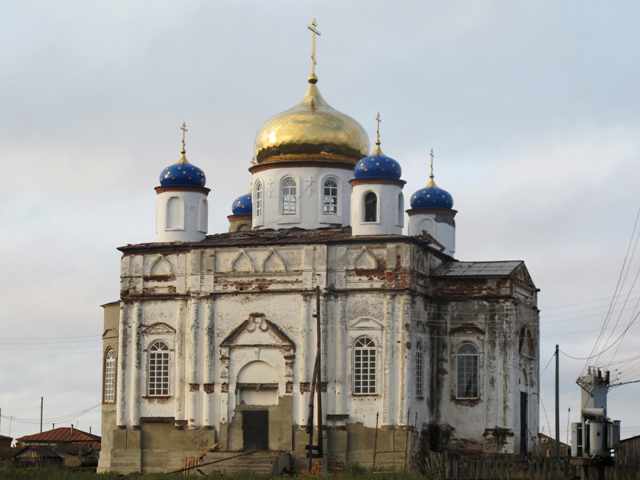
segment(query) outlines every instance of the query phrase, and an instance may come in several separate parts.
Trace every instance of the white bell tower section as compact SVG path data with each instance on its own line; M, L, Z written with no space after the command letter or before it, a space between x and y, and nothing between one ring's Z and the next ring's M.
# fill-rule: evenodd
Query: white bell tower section
M187 130L184 122L181 127L182 133L182 147L179 161L165 168L160 175L160 185L155 187L156 195L156 231L155 242L200 242L207 236L208 222L208 206L207 199L210 189L205 187L206 179L203 170L188 162L186 155L185 138Z

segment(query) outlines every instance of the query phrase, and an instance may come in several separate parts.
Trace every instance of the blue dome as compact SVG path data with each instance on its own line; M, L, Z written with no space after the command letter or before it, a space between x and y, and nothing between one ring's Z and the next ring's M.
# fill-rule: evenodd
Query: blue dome
M178 162L163 169L159 177L160 185L164 187L181 186L187 186L204 187L206 180L204 172L199 168L187 162Z
M435 183L428 184L428 186L417 191L411 196L410 202L411 208L415 209L420 208L442 208L451 209L453 206L453 198L450 193L445 190L438 187Z
M252 215L252 200L251 195L252 194L248 193L237 198L232 204L232 215Z
M399 180L402 172L400 164L395 160L385 155L381 152L378 152L365 157L359 160L355 167L355 179L380 179Z

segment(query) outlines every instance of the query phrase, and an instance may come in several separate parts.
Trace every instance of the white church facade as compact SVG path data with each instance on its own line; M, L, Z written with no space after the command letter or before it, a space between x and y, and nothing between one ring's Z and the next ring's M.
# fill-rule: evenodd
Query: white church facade
M184 143L179 161L163 170L156 191L156 236L152 242L121 247L120 300L104 305L102 443L99 471L134 472L173 471L213 453L258 450L290 452L297 461L304 460L318 342L322 358L319 385L323 415L314 412L314 425L322 424L324 454L328 465L372 464L374 448L396 458L406 454L407 440L436 449L526 454L538 432L539 376L539 321L536 289L523 261L469 262L455 259L455 212L451 194L437 186L432 173L425 186L406 201L400 163L382 152L379 133L371 151L367 134L354 119L332 108L321 96L313 68L302 102L267 121L257 135L254 159L250 163L251 191L234 201L227 232L210 234L207 226L209 193L204 171L187 161ZM320 342L318 336L316 313L320 319Z

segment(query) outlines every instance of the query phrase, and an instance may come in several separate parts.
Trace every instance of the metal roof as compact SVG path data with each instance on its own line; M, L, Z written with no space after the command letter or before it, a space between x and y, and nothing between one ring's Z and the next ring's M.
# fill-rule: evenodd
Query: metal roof
M101 438L99 436L73 428L67 427L61 427L40 433L24 436L17 439L17 441L22 443L35 442L48 442L52 443L63 442L100 442Z
M519 260L515 261L501 261L479 262L447 262L437 268L432 275L435 277L506 277L512 274L514 270L523 264L523 261Z

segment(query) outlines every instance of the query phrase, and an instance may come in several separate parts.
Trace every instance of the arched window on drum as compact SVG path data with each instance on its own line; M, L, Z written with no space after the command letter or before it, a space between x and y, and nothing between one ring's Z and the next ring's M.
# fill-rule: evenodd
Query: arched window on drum
M338 207L338 186L336 181L334 178L330 178L325 180L323 185L322 208L322 215L336 215Z

